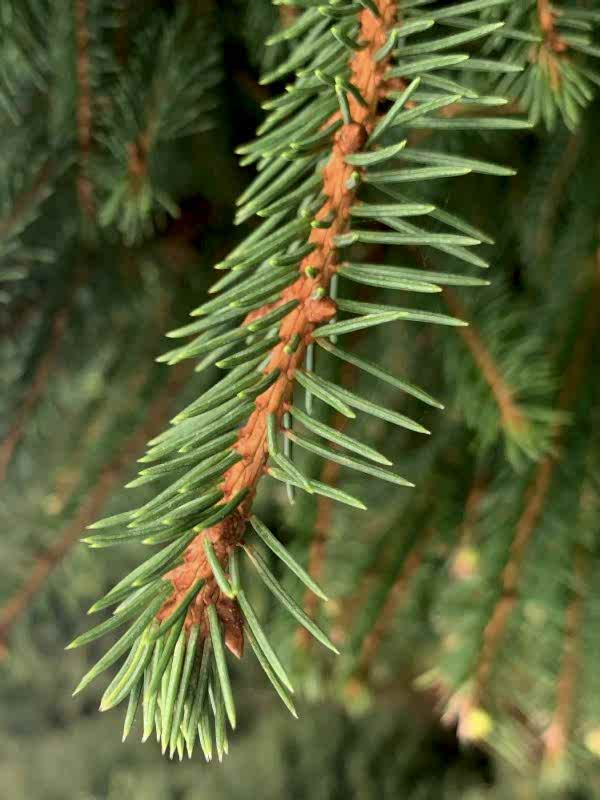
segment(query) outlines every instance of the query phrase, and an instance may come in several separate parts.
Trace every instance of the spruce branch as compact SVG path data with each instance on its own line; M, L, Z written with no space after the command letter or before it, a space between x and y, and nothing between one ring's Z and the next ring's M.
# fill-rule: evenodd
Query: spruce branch
M510 435L516 433L526 425L526 420L520 408L514 399L513 392L505 380L491 353L472 322L468 326L457 329L459 334L465 343L489 387L496 401L503 426ZM444 293L444 300L451 313L459 319L468 319L468 314L458 296L451 289L447 288Z
M248 514L258 481L264 472L269 456L267 436L267 419L273 413L279 422L291 398L294 375L302 363L315 328L335 316L335 304L325 296L338 265L338 254L334 239L348 230L349 212L356 195L356 188L348 187L352 174L352 167L346 164L346 157L361 150L376 124L380 86L386 66L385 60L374 62L374 55L381 48L395 19L396 5L388 0L380 0L380 18L367 11L361 15L361 38L367 46L351 56L352 82L361 94L363 103L350 94L348 99L352 121L344 125L337 134L329 161L323 171L323 193L327 199L315 216L316 221L327 220L327 227L315 226L309 238L311 253L300 263L300 276L273 305L250 314L247 320L255 321L268 311L293 303L297 307L283 320L279 333L279 344L274 348L264 372L265 376L277 376L272 386L256 400L256 408L239 432L235 449L241 457L223 476L223 503L229 502L243 492L246 498L230 517L206 531L190 544L184 556L184 564L166 576L174 585L175 593L169 604L177 607L185 593L198 577L203 577L208 583L201 592L203 605L210 605L215 589L200 546L206 537L211 541L221 561L226 562L231 550L241 539L244 529L243 517ZM235 619L230 641L225 642L236 651L240 649L238 628L239 622ZM289 344L296 341L298 346L290 353Z
M97 176L101 195L99 223L106 227L116 226L128 244L133 244L152 233L155 220L168 215L178 217L179 210L174 200L162 189L159 174L160 165L175 140L211 129L214 125L213 111L216 105L213 91L220 78L219 57L215 47L216 37L209 33L208 26L202 18L195 18L187 5L183 3L171 20L158 13L135 39L132 51L128 56L128 70L119 82L102 137L103 149Z
M349 794L409 796L431 748L458 766L424 781L423 792L512 797L539 780L541 792L592 792L600 749L599 637L600 517L596 327L589 333L580 324L599 302L587 268L598 241L600 167L595 145L599 10L588 0L260 0L124 3L120 0L6 0L0 3L0 226L0 319L7 441L0 441L0 478L11 462L3 488L5 594L0 615L0 648L10 654L4 700L15 734L52 727L54 743L36 753L36 770L19 769L21 795L95 793L96 776L55 769L58 704L46 702L48 682L70 668L48 645L68 627L75 597L105 586L71 648L92 644L92 659L76 693L107 672L101 711L123 704L123 735L157 736L163 754L223 759L237 725L234 774L256 774L240 794L290 779L312 791L316 772L347 765ZM157 766L132 776L130 762L111 776L109 795L198 792L197 772ZM255 139L237 148L249 181L237 204L238 237L217 213L243 175L225 151L256 115L255 103L266 110ZM329 707L291 733L270 707L280 700L296 718L296 682ZM150 363L168 316L199 292L198 308L171 333L161 367ZM255 657L276 693L237 691L241 657ZM69 295L77 279L76 248L93 270L73 303ZM292 766L284 774L255 759L270 748ZM229 774L210 770L201 777L202 788L216 794ZM99 753L77 730L61 751ZM83 526L94 558L77 561L72 550ZM204 260L216 252L215 284L204 297ZM571 397L559 375L582 361ZM506 192L512 164L495 163L515 158L523 176ZM262 520L290 518L294 528L280 533ZM122 513L96 521L112 495ZM196 368L197 379L180 388L176 377ZM155 425L141 418L164 400ZM391 737L400 745L391 761L383 753ZM335 662L311 640L344 654ZM449 731L437 730L441 698ZM104 760L114 761L116 743L105 742ZM512 132L537 124L538 131L515 139ZM352 723L339 704L362 713ZM230 73L219 86L221 57ZM465 763L478 785L462 779ZM126 465L140 455L136 476ZM296 512L278 509L288 497ZM117 486L128 479L127 501Z
M503 291L482 309L474 309L467 315L461 302L451 290L445 305L455 313L462 312L470 327L457 331L466 348L449 341L445 366L447 374L456 380L456 407L460 408L466 425L477 434L480 456L488 453L502 439L506 456L515 469L522 470L528 462L535 462L551 450L554 426L566 422L566 414L555 407L554 398L558 381L542 338L531 333L525 303L519 308L519 301Z
M269 113L255 140L237 149L244 165L257 164L257 176L239 200L237 223L257 215L265 220L216 267L225 273L210 290L212 297L192 312L193 321L170 333L170 338L194 337L158 358L169 365L196 358L198 372L214 365L227 374L175 416L172 427L150 441L137 484L171 479L171 483L140 508L94 523L88 544L106 546L132 540L164 547L119 582L93 609L119 604L115 616L140 591L151 605L82 680L76 692L130 651L101 704L104 709L140 692L144 680L145 737L155 726L164 748L192 751L198 730L172 724L177 692L183 707L200 703L200 743L208 759L212 751L205 692L181 677L186 641L212 641L212 706L218 757L227 749L225 718L235 719L221 642L238 658L247 639L285 705L292 711L292 685L246 594L240 560L251 566L271 594L310 635L337 653L326 634L284 588L249 538L248 519L259 539L320 597L324 594L305 571L252 513L255 494L265 473L293 488L364 509L363 501L324 481L311 480L292 458L291 443L335 465L324 477L332 479L339 465L407 488L414 484L389 469L390 460L366 444L312 418L314 403L323 403L351 421L360 412L420 435L429 433L419 422L316 373L315 353L347 363L427 405L441 407L427 392L333 342L352 333L395 321L460 326L465 322L431 310L352 300L342 293L355 283L419 295L440 294L444 285L479 286L487 283L469 276L364 262L365 245L433 248L477 267L486 264L469 250L483 240L472 226L426 202L398 196L393 185L403 182L418 192L421 183L461 177L473 171L509 176L513 171L499 165L407 147L408 131L445 124L443 109L461 100L462 90L450 92L444 82L433 97L418 87L433 72L467 60L468 55L436 53L490 35L499 25L476 25L464 35L409 41L432 27L403 13L403 4L394 0L355 3L339 0L307 7L281 35L295 42L286 60L261 79L266 85L295 72L294 82L265 104ZM514 130L528 126L521 119L469 117L469 129ZM106 630L103 623L74 642L79 645ZM297 407L299 388L305 391L306 413ZM423 228L403 221L422 216ZM307 435L296 433L289 421L306 429Z
M524 557L531 539L537 527L550 491L555 471L560 461L560 450L564 426L557 425L554 432L554 451L544 458L535 471L533 478L525 494L523 509L516 525L507 560L500 579L500 590L482 634L481 646L473 672L474 681L469 704L476 707L485 702L485 697L488 681L509 620L519 594L521 573ZM559 409L564 412L571 408L581 383L597 329L597 316L595 309L598 299L598 288L595 280L595 288L579 335L574 346L570 363L557 403Z
M515 35L512 41L509 33L504 39L502 30L482 47L483 54L500 53L510 64L523 66L525 70L500 76L496 87L501 94L508 93L525 107L534 123L542 122L552 131L560 117L572 132L578 127L582 112L592 100L599 82L599 74L596 65L600 52L593 39L599 19L595 10L579 8L577 4L557 6L547 0L518 0L511 4L506 16Z

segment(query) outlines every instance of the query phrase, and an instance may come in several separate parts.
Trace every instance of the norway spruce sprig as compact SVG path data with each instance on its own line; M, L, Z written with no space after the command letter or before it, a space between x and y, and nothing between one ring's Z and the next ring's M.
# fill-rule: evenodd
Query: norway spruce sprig
M116 227L128 244L136 242L152 233L155 221L166 215L177 216L179 211L175 202L161 187L160 167L174 141L213 127L216 101L213 91L220 78L219 56L214 36L210 35L205 20L193 16L186 4L182 4L171 20L159 14L144 27L134 40L127 71L119 76L110 113L106 114L101 134L102 156L98 161L94 176L101 188L102 202L99 212L99 224L104 227Z
M466 126L471 129L506 130L524 127L523 121L499 115L478 117L471 112L486 101L454 80L452 71L469 64L466 47L499 29L502 23L477 25L459 34L431 33L436 20L423 10L428 3L392 0L305 0L296 4L304 10L290 26L270 39L291 41L288 59L262 78L265 85L289 78L285 91L264 104L268 113L256 139L239 149L244 164L254 164L258 175L238 200L238 223L257 215L264 221L215 268L225 273L210 290L214 296L192 312L193 321L168 335L175 339L192 338L159 358L169 364L196 358L198 372L215 365L224 375L176 416L172 427L151 441L135 485L157 481L162 487L150 501L133 510L96 523L85 542L99 548L132 541L163 546L93 606L92 611L117 605L111 618L72 642L77 647L133 619L134 623L82 680L78 692L121 657L126 659L103 696L102 710L128 699L125 736L141 704L145 739L155 730L165 752L191 755L197 738L207 759L228 752L227 727L235 728L236 716L225 650L240 658L247 638L282 701L294 715L292 682L249 601L239 562L243 557L282 606L315 638L336 653L333 643L282 586L251 539L267 547L306 586L324 600L323 590L251 510L258 483L265 473L286 484L291 498L297 489L364 509L362 500L312 479L292 460L292 444L324 459L406 488L413 484L392 470L390 458L363 442L312 418L313 403L324 403L352 420L361 412L421 434L429 433L419 422L342 387L315 372L315 350L350 363L434 407L441 405L423 390L352 354L343 344L347 333L401 320L447 326L465 325L463 321L435 312L392 304L378 305L351 299L353 285L364 284L417 294L440 293L445 285L476 286L487 282L466 274L423 271L402 265L402 248L432 248L474 267L488 266L472 249L489 237L458 217L427 202L418 194L427 183L478 172L510 176L509 168L414 145L410 141L411 130ZM397 267L366 261L364 245L395 246ZM474 70L514 70L501 62L473 61ZM499 1L454 4L467 14ZM295 386L304 390L306 410L300 408ZM461 103L468 98L468 119L460 118Z
M515 0L508 9L485 8L481 16L488 21L501 15L506 24L504 29L491 37L483 46L483 54L498 56L523 67L523 71L499 76L496 86L498 92L514 97L525 109L534 123L542 122L551 131L561 119L570 130L576 130L581 120L581 113L591 102L600 84L600 72L596 63L600 55L597 39L600 11L575 2L554 3L549 0ZM456 28L470 27L467 20L442 12L436 19Z

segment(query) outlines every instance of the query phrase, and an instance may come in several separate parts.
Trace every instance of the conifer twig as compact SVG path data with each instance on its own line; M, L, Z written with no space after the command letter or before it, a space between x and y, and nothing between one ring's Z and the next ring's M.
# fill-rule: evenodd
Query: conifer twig
M281 293L280 299L274 304L251 313L251 320L259 319L275 307L295 300L299 303L282 321L279 334L280 340L274 349L264 371L265 375L277 374L275 382L255 400L255 409L239 432L235 449L242 458L225 472L222 488L224 505L243 491L249 492L238 509L216 525L201 532L188 547L184 555L184 563L164 576L173 583L175 591L158 616L162 619L178 606L193 583L201 576L206 582L186 615L186 626L202 621L205 606L215 603L218 596L212 571L206 561L203 541L209 538L220 562L225 565L232 551L242 538L258 482L264 473L268 459L267 420L272 413L279 422L290 402L296 370L301 367L314 330L336 315L336 304L326 296L330 281L338 266L335 238L349 229L349 211L355 200L356 186L350 179L354 169L346 163L346 157L362 150L376 123L380 92L388 62L386 58L375 61L375 55L387 40L387 32L396 21L397 5L393 0L377 0L378 16L367 10L360 13L361 39L365 46L350 56L351 82L362 96L364 105L351 94L348 98L351 121L342 125L335 137L330 158L322 173L325 202L315 216L317 221L327 220L328 227L314 227L308 241L317 247L300 264L298 280ZM233 620L232 636L239 637L239 621ZM296 349L286 347L291 342L297 343Z
M490 389L498 407L502 423L505 429L511 431L516 431L526 426L526 421L519 407L515 402L511 388L506 382L490 351L475 327L471 321L468 327L461 327L457 329ZM468 319L466 310L456 294L448 287L443 294L445 302L452 314L461 319Z
M494 606L483 632L482 645L475 670L475 680L473 694L475 704L480 703L507 625L518 595L522 565L527 547L541 517L549 492L556 467L560 459L559 449L564 427L556 422L553 432L554 449L539 465L526 493L523 510L516 525L514 537L511 544L508 559L501 576L500 595ZM570 363L558 400L558 408L565 412L572 406L584 374L586 362L593 344L598 322L597 308L599 292L596 283L596 289L592 294L585 319L573 350ZM597 271L600 270L600 249L597 254Z
M403 39L432 27L433 19L417 19L396 0L335 0L322 4L309 1L290 27L274 32L267 43L293 42L283 61L261 77L261 85L272 84L289 74L296 75L282 94L263 103L268 113L254 140L236 148L243 166L256 164L257 176L237 200L237 225L257 215L265 220L215 267L226 272L209 290L213 296L191 312L196 319L169 333L173 339L195 338L162 354L158 360L172 365L199 356L197 372L215 366L225 373L172 419L172 426L151 441L138 476L129 486L169 480L169 485L140 507L96 521L86 543L99 548L133 541L163 546L122 579L92 607L95 611L123 601L137 610L137 589L156 595L125 634L78 683L78 693L137 641L130 654L136 669L121 688L120 675L101 701L103 711L130 694L132 705L141 691L140 631L160 653L148 676L150 697L168 682L158 718L146 720L148 731L155 724L165 750L193 746L197 731L196 717L184 733L176 712L187 701L205 703L206 687L196 694L179 672L184 650L193 657L199 639L212 642L216 669L209 683L219 758L226 749L225 714L235 728L235 714L223 646L239 657L247 640L286 706L294 716L293 686L246 593L238 558L247 558L270 593L311 635L336 654L337 647L285 588L262 555L246 539L248 524L271 552L323 601L328 596L285 546L251 510L260 479L266 473L285 484L365 510L364 500L330 485L340 465L409 489L415 485L397 472L386 454L312 416L312 397L351 419L362 413L421 435L430 433L423 425L392 407L349 390L314 369L315 346L433 408L443 407L432 395L381 365L336 345L337 337L398 321L461 327L465 321L430 310L362 302L337 294L337 276L362 285L426 294L441 292L444 285L477 286L486 282L475 278L391 265L353 261L365 257L364 245L437 248L477 264L462 247L478 246L484 238L468 223L424 203L371 201L381 195L396 197L386 184L443 180L477 171L508 176L512 169L439 152L411 151L406 129L521 129L529 123L504 117L455 123L444 119L442 109L473 93L456 82L427 74L468 61L468 53L438 53L498 31L503 22L472 26L462 33L405 43ZM367 572L388 544L393 561L383 569L384 588L364 610L360 637L352 640L356 653L400 572L410 576L420 563L412 535L396 541L390 528L363 571ZM293 460L291 443L336 465L319 481L308 476ZM396 218L431 215L433 230L396 222ZM106 632L105 622L73 641L75 648ZM504 72L494 61L481 59L471 65L478 71ZM122 196L115 193L105 215L118 214ZM293 400L296 385L305 389L305 411ZM132 171L143 171L143 152L136 152ZM320 536L313 552L321 565L324 541ZM300 433L290 428L288 414L300 424ZM426 165L398 168L397 160ZM467 4L467 10L481 11L480 2ZM205 731L200 741L209 758ZM485 96L483 106L498 99Z

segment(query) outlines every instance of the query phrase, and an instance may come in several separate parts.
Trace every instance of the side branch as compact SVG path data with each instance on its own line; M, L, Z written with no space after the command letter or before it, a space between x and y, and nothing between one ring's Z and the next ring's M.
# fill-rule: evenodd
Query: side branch
M501 576L500 596L493 609L489 620L483 632L483 642L475 673L474 697L477 703L482 696L518 594L521 571L526 550L543 512L559 457L563 426L556 424L553 435L554 451L540 463L527 492L523 511L517 523L507 562ZM572 407L583 378L585 367L597 330L597 306L600 293L596 285L596 290L592 293L582 331L575 344L570 364L558 401L558 408L563 412Z
M521 411L515 402L511 388L505 381L493 357L472 323L467 327L461 327L457 329L481 372L493 395L498 407L503 427L508 430L517 430L527 424ZM456 294L450 289L446 289L443 294L445 303L453 315L461 319L467 319L468 315L463 305Z

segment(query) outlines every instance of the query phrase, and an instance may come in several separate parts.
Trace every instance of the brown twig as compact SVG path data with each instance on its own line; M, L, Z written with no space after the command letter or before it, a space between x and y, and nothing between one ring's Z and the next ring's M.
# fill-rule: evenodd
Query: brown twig
M362 150L377 120L380 91L387 65L386 58L375 62L374 55L387 39L388 30L396 22L397 4L391 0L378 0L379 17L366 10L360 13L361 38L366 47L350 55L351 80L365 100L364 107L349 93L352 122L344 124L335 135L331 156L323 171L323 193L326 199L316 218L330 222L329 227L312 229L309 241L317 247L301 264L297 281L281 293L279 304L296 301L297 305L283 320L280 329L280 343L276 346L264 371L277 376L272 386L255 400L255 409L239 432L236 449L242 459L226 472L222 486L225 503L242 491L249 492L239 509L221 523L200 533L184 553L184 564L166 575L176 588L168 607L175 608L197 577L204 576L208 581L188 611L187 622L203 621L205 605L216 603L227 633L231 627L232 636L239 642L239 619L232 621L231 609L222 607L220 596L204 553L204 538L208 536L219 559L224 565L242 537L258 481L264 474L268 458L267 435L267 418L273 413L279 422L291 398L296 370L302 366L306 349L312 338L312 331L336 314L336 304L325 295L338 265L335 238L348 229L349 213L357 192L350 181L353 168L345 162L349 154ZM287 346L292 341L299 344L293 353Z
M549 0L537 0L537 10L539 23L544 39L545 45L555 52L564 52L568 47L557 31L555 25L556 14Z
M559 450L564 426L556 422L553 431L554 449L539 465L525 497L524 507L516 526L507 561L501 576L499 598L496 602L483 633L483 641L476 668L473 697L476 704L480 702L512 611L518 596L519 584L525 552L542 514L549 492L556 467L559 462ZM598 323L597 307L600 293L597 286L591 298L581 332L576 342L558 401L558 409L565 411L572 407L583 376L588 356L593 345ZM600 249L597 254L598 268L600 272Z
M568 49L567 44L555 27L555 19L556 15L549 0L537 0L537 13L543 40L541 44L533 45L530 50L530 62L540 62L549 74L551 87L555 92L559 89L561 81L560 56Z
M79 172L77 182L77 190L81 209L88 220L93 219L95 211L95 203L93 186L90 176L90 166L92 146L92 102L91 83L90 34L88 24L88 0L74 0L76 60L77 94L76 116L77 120L77 139L79 155Z
M512 391L504 379L492 355L474 325L470 323L468 327L461 327L457 329L480 370L494 397L499 410L502 424L509 431L515 431L526 426L526 421L518 405L514 400ZM449 289L445 289L443 296L445 303L453 315L461 319L467 319L467 312L455 292Z

